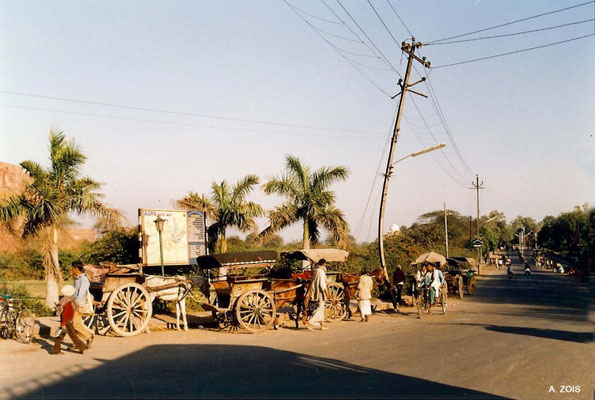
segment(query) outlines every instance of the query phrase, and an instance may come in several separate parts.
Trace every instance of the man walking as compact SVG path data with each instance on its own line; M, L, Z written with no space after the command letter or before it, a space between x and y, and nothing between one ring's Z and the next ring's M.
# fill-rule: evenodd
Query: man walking
M369 322L369 317L372 313L371 308L371 300L372 296L371 293L373 289L373 282L372 278L368 275L365 269L362 269L360 278L358 286L358 305L362 319L360 320L363 322Z
M81 341L86 344L86 348L90 347L94 338L93 331L85 326L82 320L82 313L87 311L86 308L92 307L92 304L88 304L90 283L88 279L84 274L83 265L79 260L72 263L72 273L75 278L74 283L74 287L75 291L72 297L74 302L74 315L72 319L72 327L74 331L74 335Z
M311 318L306 325L309 330L313 330L312 326L319 326L321 331L329 328L323 326L325 318L325 301L328 296L326 270L326 259L320 259L315 270L310 289L311 293L310 300L317 303L317 307Z
M393 282L395 286L396 289L397 299L398 304L401 304L402 298L402 291L404 284L405 280L405 276L403 271L402 270L402 266L399 264L393 274Z

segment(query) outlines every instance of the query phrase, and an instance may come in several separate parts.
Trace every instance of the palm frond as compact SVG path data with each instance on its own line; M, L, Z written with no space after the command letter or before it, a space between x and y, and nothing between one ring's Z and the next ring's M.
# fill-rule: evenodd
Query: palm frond
M263 230L260 234L260 236L266 236L273 233L277 232L294 223L298 221L297 209L294 204L288 202L276 207L268 212L269 226Z
M233 187L232 192L232 197L231 201L235 203L241 202L253 189L255 185L259 184L259 178L255 175L247 175L242 179L237 182Z
M269 177L267 183L263 185L263 189L266 194L270 194L275 193L283 196L295 198L299 197L298 181L295 177L288 174L284 174L278 177Z
M337 181L343 181L347 179L349 172L347 168L342 166L338 166L336 167L322 167L316 171L312 175L311 190L316 191L322 191L327 188L333 183Z
M342 211L332 206L330 206L322 213L316 217L316 221L330 233L335 243L342 247L347 245L348 237L350 230L347 222Z
M202 194L200 195L194 192L190 191L187 195L180 199L176 201L176 206L183 209L192 210L202 211L206 213L207 218L213 219L217 219L217 211L215 206L211 200L207 195Z
M307 165L303 165L297 156L288 155L286 158L286 169L299 180L300 186L306 190L309 185L310 173L310 169Z
M21 167L27 171L32 178L36 181L42 181L47 178L47 173L41 165L33 161L24 161L20 163Z
M26 212L25 200L24 195L18 195L9 197L0 202L0 221L11 221L17 218Z

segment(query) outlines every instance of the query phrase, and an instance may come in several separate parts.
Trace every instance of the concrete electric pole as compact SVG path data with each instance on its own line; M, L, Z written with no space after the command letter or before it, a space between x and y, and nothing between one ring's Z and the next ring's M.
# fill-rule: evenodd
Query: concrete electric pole
M385 208L389 181L393 172L393 160L400 130L402 115L407 92L411 92L426 97L427 96L413 90L410 88L421 82L425 81L425 77L414 83L410 84L409 82L412 66L414 60L419 62L426 68L430 68L430 62L425 60L425 57L421 58L415 55L415 50L421 47L422 43L417 41L412 37L411 44L404 41L401 46L401 50L407 54L408 59L404 79L398 81L402 91L393 97L394 98L400 95L396 119L390 146L388 159L383 183L380 207L378 229L379 255L381 267L384 272L387 287L392 296L393 306L397 309L396 299L391 286L385 260L383 238Z

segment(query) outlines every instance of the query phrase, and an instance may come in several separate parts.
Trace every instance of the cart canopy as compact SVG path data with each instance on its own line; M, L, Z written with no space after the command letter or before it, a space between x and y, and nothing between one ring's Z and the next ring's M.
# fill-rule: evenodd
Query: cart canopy
M477 262L475 259L468 257L450 257L455 260L461 264L467 264L471 267L475 267L477 266Z
M197 259L198 266L203 269L211 269L224 267L229 268L237 267L241 268L252 267L259 267L270 266L276 262L278 255L276 251L256 251L252 252L244 252L226 253L200 256Z
M428 252L430 253L425 253L419 256L412 264L413 265L427 263L439 263L441 267L442 266L447 263L446 258L440 254L433 252Z
M286 259L303 260L309 260L315 263L324 258L328 262L345 262L349 256L349 252L344 250L336 249L306 249L302 250L288 252L284 252L280 255Z

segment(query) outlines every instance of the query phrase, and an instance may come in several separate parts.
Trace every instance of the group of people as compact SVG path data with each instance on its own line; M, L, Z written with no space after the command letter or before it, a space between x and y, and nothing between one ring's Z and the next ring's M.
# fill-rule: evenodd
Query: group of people
M417 272L415 278L417 287L429 287L429 306L427 310L428 315L431 311L431 306L436 303L436 299L439 295L441 290L446 290L446 281L444 275L440 269L436 268L433 263L423 263Z
M328 289L328 283L326 273L326 259L320 259L316 265L310 288L310 301L315 303L316 307L311 317L307 322L306 327L311 330L317 329L322 330L329 329L324 325L325 317L325 303L329 296ZM374 283L370 273L363 269L358 283L358 308L360 312L362 322L369 322L369 318L372 313L371 305L372 293L374 287Z

